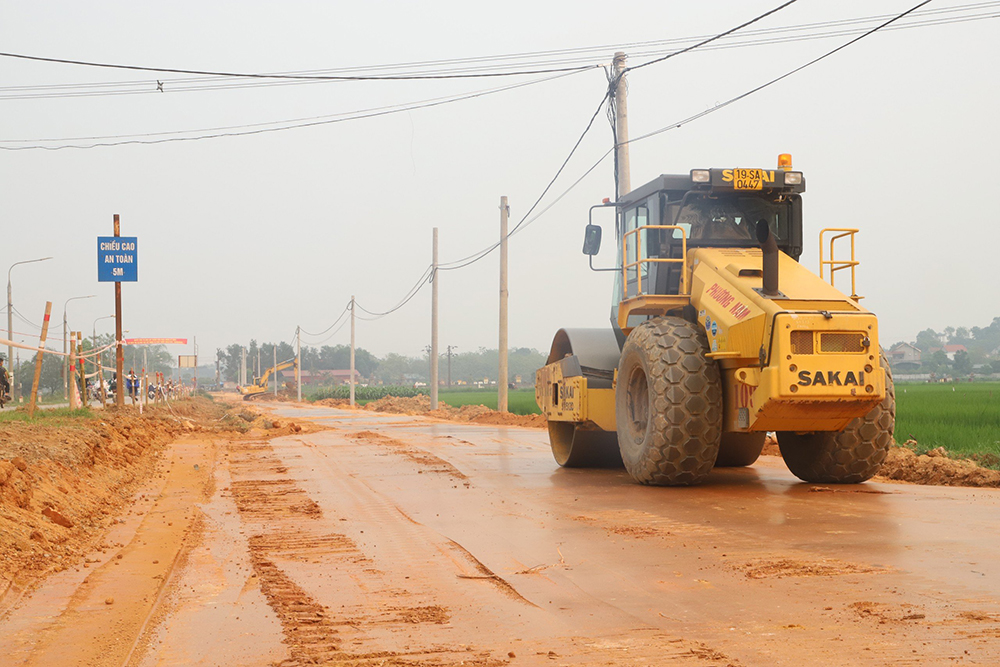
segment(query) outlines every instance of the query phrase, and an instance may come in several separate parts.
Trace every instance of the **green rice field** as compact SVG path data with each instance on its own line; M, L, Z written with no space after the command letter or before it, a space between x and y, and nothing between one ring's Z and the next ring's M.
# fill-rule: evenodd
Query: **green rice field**
M974 458L991 467L1000 468L1000 382L981 383L929 384L896 384L897 408L895 438L900 445L909 439L918 441L918 453L941 446L954 456Z
M496 389L489 390L471 390L451 391L443 390L439 391L439 400L455 407L460 407L464 405L477 405L481 404L495 410L498 404L498 398ZM534 389L517 389L508 391L508 408L511 413L522 415L541 413L535 402Z

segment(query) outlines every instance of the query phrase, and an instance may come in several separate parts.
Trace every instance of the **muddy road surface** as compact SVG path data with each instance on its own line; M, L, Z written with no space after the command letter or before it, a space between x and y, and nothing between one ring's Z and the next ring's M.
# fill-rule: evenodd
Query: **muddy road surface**
M1000 665L1000 491L875 483L842 487L799 484L776 457L764 457L750 469L718 470L698 488L647 488L632 483L623 471L558 469L550 455L544 431L276 404L271 406L277 419L312 420L328 429L269 440L184 439L167 450L161 471L86 563L49 577L40 588L7 609L0 625L0 663L7 665L249 665L892 665Z

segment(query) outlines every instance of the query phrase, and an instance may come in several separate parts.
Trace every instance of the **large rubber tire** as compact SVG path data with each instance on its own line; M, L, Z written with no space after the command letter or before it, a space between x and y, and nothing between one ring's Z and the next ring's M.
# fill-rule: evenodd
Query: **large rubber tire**
M723 398L721 379L717 364L706 356L708 348L707 337L702 329L679 317L661 317L643 323L632 330L623 348L616 388L616 418L619 446L625 467L637 482L652 485L689 485L701 482L711 471L718 455L722 428Z
M598 430L585 430L575 423L548 421L548 427L552 452L557 463L564 467L620 468L622 464L615 433Z
M793 474L806 482L815 483L858 483L866 481L876 474L881 467L893 442L896 406L894 387L891 370L885 358L882 354L879 362L886 373L886 395L882 402L863 417L856 418L841 432L823 432L804 434L785 432L777 432L779 448L786 465Z
M718 455L715 465L717 467L744 467L752 465L759 457L765 445L766 433L726 433L722 436Z

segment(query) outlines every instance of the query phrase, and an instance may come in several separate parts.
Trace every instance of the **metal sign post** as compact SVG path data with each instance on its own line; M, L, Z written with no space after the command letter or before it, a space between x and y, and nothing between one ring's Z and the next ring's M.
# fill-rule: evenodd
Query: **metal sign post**
M116 407L124 408L124 363L121 291L121 282L137 282L137 237L120 237L120 222L118 214L114 214L114 237L98 237L98 282L115 282L116 355L116 373L117 377L116 394Z

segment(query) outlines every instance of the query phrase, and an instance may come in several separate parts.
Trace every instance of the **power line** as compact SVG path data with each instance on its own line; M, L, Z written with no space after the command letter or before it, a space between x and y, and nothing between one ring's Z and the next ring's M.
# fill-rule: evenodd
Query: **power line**
M611 93L611 87L608 88L587 124L585 128L560 166L541 193L522 218L507 234L508 238L518 230L538 205L551 188L562 173L570 160L576 152L585 137L592 127L594 122L600 113ZM487 248L465 258L451 262L439 264L439 270L449 271L460 269L470 265L486 257L494 250L500 246L499 240Z
M826 58L887 27L932 1L925 0L904 12L893 17L859 36L784 74L739 95L675 123L631 139L627 143L637 142L680 127L737 102L819 62ZM518 229L528 225L547 211L565 196L600 165L614 151L613 147L607 151L576 181L536 216L530 220L527 219L531 211L513 228L508 236L513 235ZM496 243L468 258L472 260L458 266L450 267L444 270L462 268L486 256L500 244ZM551 181L546 190L553 185ZM539 198L532 209L538 204Z
M278 121L222 128L209 134L200 134L192 136L171 136L155 139L125 139L118 141L103 141L92 144L66 144L51 146L37 144L22 146L0 146L0 150L14 151L27 150L43 150L52 151L68 149L88 149L129 145L154 145L164 143L183 141L190 141L261 134L345 122L389 115L407 111L436 107L455 102L464 101L550 81L587 70L580 70L569 73L456 96L444 97L406 105L399 105L346 115L324 116L298 121L290 121L286 124L275 127L260 127L286 122ZM14 143L26 141L50 142L61 141L70 141L74 139L38 139L36 140L0 140L0 143ZM168 132L143 135L121 135L119 136L148 137L174 133Z
M428 265L425 269L421 276L403 299L393 307L386 311L380 312L375 312L367 309L362 306L355 300L355 307L374 317L371 318L357 317L366 321L374 321L392 313L400 309L416 296L426 283L430 282L435 278L432 265Z
M220 71L166 68L55 58L5 52L0 52L0 57L4 57L24 60L121 70L142 71L161 73L182 74L247 79L264 79L330 81L387 81L486 78L527 75L547 74L580 70L586 67L569 67L497 72L430 74L373 76L369 75L314 75L267 73L243 73Z
M719 40L767 17L797 2L797 0L787 0L786 2L754 18L735 27L692 45L658 58L633 66L624 68L618 77L623 76L626 72L639 69L651 65L659 63L671 58L707 45L712 42Z
M933 0L924 0L922 2L883 23L823 54L789 71L739 95L691 116L681 121L644 134L628 141L627 143L637 142L679 127L719 110L752 95L797 73L829 57L890 25Z
M822 55L784 74L742 94L688 118L655 131L630 140L626 143L645 139L668 130L677 128L747 97L776 83L826 58L905 17L931 1L925 0L912 8L891 18L878 26ZM611 95L612 88L610 83L609 87L580 137L554 176L529 210L508 234L508 238L519 230L542 215L566 195L601 164L614 149L610 149L564 192L528 223L528 218L556 181L588 132L604 104ZM501 243L497 242L479 252L462 259L439 266L439 270L454 270L466 267L488 256ZM380 316L387 314L399 308L415 296L424 283L427 270L413 291L396 307Z
M325 334L336 325L345 314L349 311L350 307L350 303L349 301L335 321L326 329L318 333L312 333L305 330L299 327L299 332L308 336L315 337L321 336Z
M614 51L626 50L634 57L655 57L664 53L664 49L704 40L706 35L552 50L365 66L277 73L284 76L308 76L344 73L406 71L410 74L442 74L479 71L491 68L539 68L585 63L593 65L607 60ZM158 83L170 92L252 88L276 85L298 85L330 82L322 79L249 80L227 77L199 76L159 80L141 80L0 87L0 99L31 99L57 97L85 97L97 95L152 94L160 92ZM739 36L729 35L719 38L717 43L700 47L703 51L757 46L845 36L866 30L855 26L888 19L893 15L874 15L863 17L815 22L741 31ZM923 19L892 26L892 30L997 18L1000 14L980 13L1000 6L1000 2L995 0L914 12L910 19ZM838 28L832 31L814 32L826 28ZM813 33L801 35L791 34L809 31Z
M334 337L350 320L344 320L336 329L325 338L321 341L309 344L307 347L318 347L323 345Z
M584 130L555 174L525 214L513 228L507 233L507 239L518 231L549 191L562 173L570 160L576 152L606 102L614 99L614 92L617 86L617 79L612 79L609 75L609 84L604 96L593 114ZM787 0L783 4L733 28L706 39L692 46L659 59L638 65L632 68L627 68L622 72L661 62L676 55L689 52L731 34L795 3L798 0ZM499 241L471 256L440 266L441 270L451 271L463 268L483 259L501 245Z

